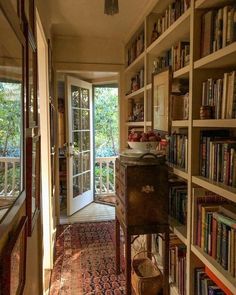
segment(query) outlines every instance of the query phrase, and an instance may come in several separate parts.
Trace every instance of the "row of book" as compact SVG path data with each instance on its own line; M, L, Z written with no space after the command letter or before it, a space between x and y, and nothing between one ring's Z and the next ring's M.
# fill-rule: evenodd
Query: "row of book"
M126 62L127 66L131 64L144 50L144 33L143 31L139 34L138 34L137 38L135 38L131 44L127 49L127 53L126 60L127 58Z
M176 71L188 65L190 60L190 44L191 43L187 42L180 41L175 45L162 56L156 57L153 63L153 73L157 73L158 72L162 69L171 66L173 71Z
M130 85L130 90L125 94L127 95L131 93L136 91L141 88L144 87L144 68L142 68L141 70L140 68L140 72L139 70L136 75L131 78Z
M169 141L167 158L169 162L170 163L175 165L186 170L187 170L187 166L188 160L187 162L188 156L188 139L187 135L174 133L171 136L170 134Z
M175 285L178 290L179 295L185 295L186 293L186 245L185 245L174 235L170 235L169 256L169 271L171 282Z
M180 224L186 225L187 223L187 186L185 182L174 182L176 183L171 183L169 191L169 212L170 216L177 220Z
M195 294L198 295L225 295L225 292L218 286L216 284L208 275L204 267L200 267L195 269Z
M190 0L175 0L174 2L169 5L165 11L162 16L158 17L155 23L154 22L154 27L152 32L151 41L152 42L167 30L190 6Z
M236 9L235 5L233 6L227 5L222 8L211 10L202 15L201 42L201 56L203 57L209 55L209 54L218 50L236 41Z
M196 188L194 192L195 208L195 215L197 222L196 227L196 244L205 252L212 257L226 270L234 277L236 276L236 206L228 201L217 195L209 192L205 195L204 189L200 189Z
M224 77L219 79L210 78L202 83L202 106L212 106L211 118L216 119L229 119L236 118L236 71L233 71L229 73L224 73Z
M236 187L236 139L229 136L228 130L205 130L201 132L200 147L200 175L210 179L224 184L229 186Z

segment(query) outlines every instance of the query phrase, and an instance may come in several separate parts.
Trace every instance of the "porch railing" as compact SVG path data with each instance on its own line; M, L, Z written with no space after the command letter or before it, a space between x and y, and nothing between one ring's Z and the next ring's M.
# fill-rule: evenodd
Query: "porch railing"
M115 193L115 163L116 157L99 157L101 158L96 158L95 163L95 193L97 196L104 195L114 195Z
M20 158L18 157L0 157L0 197L12 197L16 191L18 186L17 181L17 171L17 167L20 162Z

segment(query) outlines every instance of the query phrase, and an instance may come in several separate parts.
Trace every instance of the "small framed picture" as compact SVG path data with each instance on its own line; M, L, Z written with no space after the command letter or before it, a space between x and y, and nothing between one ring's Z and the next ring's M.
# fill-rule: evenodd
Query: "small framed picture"
M169 133L170 129L170 121L169 110L170 96L171 88L170 90L171 76L171 70L168 68L155 75L154 73L152 80L152 123L153 129L157 131L161 134L165 134Z
M27 226L27 217L25 216L21 218L21 219L16 231L12 235L12 237L6 247L6 251L3 252L2 265L4 265L4 269L1 269L1 282L3 283L4 287L1 294L4 295L19 295L23 294L24 287L25 283L26 263L26 248Z

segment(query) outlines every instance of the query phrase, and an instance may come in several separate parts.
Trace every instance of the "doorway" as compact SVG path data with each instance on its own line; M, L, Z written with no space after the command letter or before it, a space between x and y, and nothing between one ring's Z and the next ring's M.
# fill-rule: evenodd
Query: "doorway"
M95 148L95 201L98 203L115 206L115 162L119 149L119 135L118 96L118 85L114 84L109 85L104 85L94 86L94 126Z
M60 223L74 222L78 222L86 220L95 221L94 216L98 214L98 210L103 216L103 220L106 220L105 215L113 216L110 218L114 220L114 208L104 208L102 204L93 203L87 207L87 205L94 201L95 194L97 187L94 182L96 173L94 164L96 159L95 155L96 149L94 149L94 131L93 133L94 122L93 118L94 112L94 98L84 109L82 100L84 96L83 91L87 88L89 98L90 92L88 82L82 81L77 77L65 74L58 77L58 102L59 154L59 171L60 193ZM109 86L105 85L105 87L97 86L93 88L93 93L102 92L107 94L109 91L116 99L115 107L111 111L112 100L102 103L105 110L107 110L107 103L110 107L108 108L113 114L116 109L116 113L118 119L118 85L113 85ZM114 152L106 154L115 158L118 151L118 137L115 139L118 127L118 122L116 127L109 131L109 140L105 140L111 144L106 147ZM107 180L114 176L114 160L112 168L109 162L107 166L112 176L107 175ZM110 181L110 186L109 190L114 192L114 182ZM85 192L85 202L81 201L84 193ZM75 196L80 204L76 204ZM107 120L109 127L112 123ZM105 116L104 111L100 119ZM106 99L107 95L104 96L100 98ZM90 175L90 182L89 179L88 175ZM84 191L83 188L88 189Z

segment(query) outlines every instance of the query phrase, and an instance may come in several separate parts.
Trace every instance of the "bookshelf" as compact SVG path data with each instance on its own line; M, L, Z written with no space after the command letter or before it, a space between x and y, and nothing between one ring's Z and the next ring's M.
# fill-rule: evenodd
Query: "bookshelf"
M124 95L122 103L127 104L130 98L138 98L143 97L144 103L144 122L127 122L127 114L121 114L122 121L121 123L126 132L123 132L123 143L127 143L128 132L129 128L136 127L145 132L152 128L152 82L153 60L157 57L161 56L179 41L190 41L190 59L189 64L181 68L173 73L173 82L185 79L189 80L189 114L188 119L178 120L171 121L171 130L187 135L188 141L187 170L172 164L168 164L172 169L174 174L184 180L187 185L187 225L182 225L172 218L170 218L170 228L176 235L187 247L186 262L187 267L186 272L187 276L186 283L186 294L190 295L194 295L194 282L195 284L194 272L195 268L201 266L207 266L217 277L221 281L231 290L233 294L236 294L236 279L229 274L219 263L206 253L199 247L195 245L193 240L194 232L194 228L193 224L197 222L193 211L194 197L192 192L194 187L200 187L219 195L232 202L236 203L236 188L209 179L200 175L199 168L201 131L216 130L223 128L230 131L231 136L236 136L236 119L200 119L200 111L202 91L202 82L210 78L219 79L224 73L232 71L236 69L236 41L201 58L201 24L202 16L210 9L219 9L227 4L234 3L236 1L214 0L191 0L190 7L161 34L151 43L151 37L152 29L156 16L163 15L171 1L157 0L155 5L143 19L143 24L145 39L144 50L142 54L135 59L124 71L124 79L128 86L130 75L144 67L144 84L142 88L128 95ZM181 295L178 289L170 283L171 294L177 294ZM134 35L141 29L139 27Z

